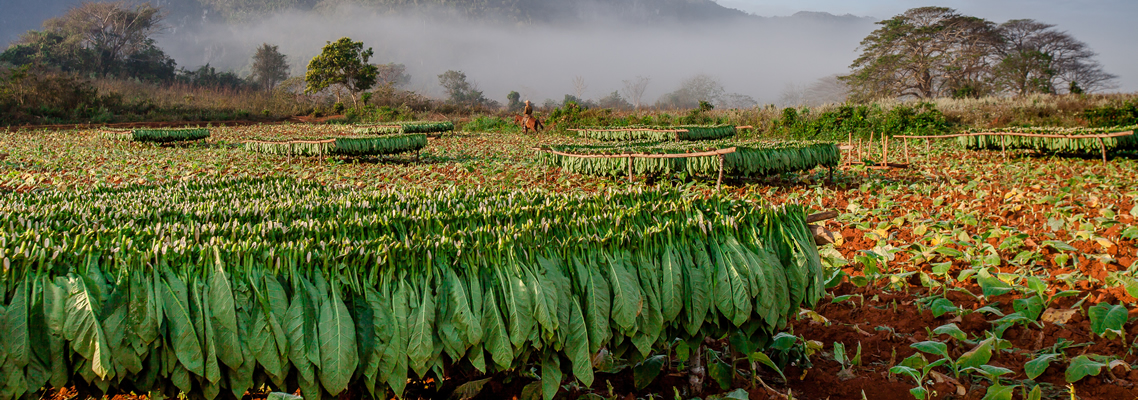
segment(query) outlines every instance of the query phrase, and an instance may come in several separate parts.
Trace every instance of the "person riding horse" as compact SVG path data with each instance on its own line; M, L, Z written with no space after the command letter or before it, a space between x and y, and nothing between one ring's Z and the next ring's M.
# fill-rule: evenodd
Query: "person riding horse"
M533 118L532 113L533 115L533 108L530 101L526 99L525 103L523 116L522 120L522 124L523 128L527 126L528 121Z

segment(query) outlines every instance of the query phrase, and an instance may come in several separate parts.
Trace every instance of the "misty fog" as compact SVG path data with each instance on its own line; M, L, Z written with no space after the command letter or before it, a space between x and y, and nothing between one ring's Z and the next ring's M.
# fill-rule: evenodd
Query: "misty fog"
M247 74L254 48L262 43L279 45L281 53L287 54L293 76L302 76L307 63L325 43L346 36L374 49L372 63L403 63L413 80L405 88L436 97L444 95L436 77L447 70L461 70L490 98L504 103L508 91L515 90L539 104L546 99L561 100L565 94L574 94L573 79L580 75L588 86L582 98L598 99L622 88L622 81L641 76L652 77L642 101L650 105L661 95L679 88L681 80L705 73L721 82L727 91L749 95L761 104L776 103L787 82L808 83L822 77L847 71L861 39L876 27L869 18L840 18L827 15L768 19L752 18L712 24L656 24L652 26L597 22L586 26L515 25L415 16L373 15L368 9L341 9L334 17L324 13L285 12L243 24L207 23L201 31L171 30L157 38L160 46L183 67L192 68L203 64Z

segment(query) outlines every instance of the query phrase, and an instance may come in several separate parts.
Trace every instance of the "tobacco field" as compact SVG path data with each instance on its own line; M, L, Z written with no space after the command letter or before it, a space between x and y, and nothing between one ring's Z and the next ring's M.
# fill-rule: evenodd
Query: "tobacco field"
M969 150L951 139L913 147L911 168L882 170L856 166L836 170L831 183L825 167L769 176L729 176L717 192L713 177L676 172L628 181L568 172L540 157L535 147L581 148L608 144L573 136L451 132L432 139L416 155L303 157L247 151L244 140L355 136L352 126L270 125L210 128L208 139L182 145L111 140L97 130L0 133L0 315L6 339L0 347L0 398L29 396L65 399L77 392L149 397L240 398L282 389L308 397L451 398L727 399L1117 399L1138 397L1138 277L1138 184L1138 155L1119 151L1104 165L1096 156L1062 157L1015 149ZM834 210L838 217L817 223L836 234L836 242L816 247L805 227L805 215Z

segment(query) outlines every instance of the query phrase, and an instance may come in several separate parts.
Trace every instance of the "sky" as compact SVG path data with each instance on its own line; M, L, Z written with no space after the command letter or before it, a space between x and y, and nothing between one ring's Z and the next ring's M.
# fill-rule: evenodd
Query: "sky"
M172 30L158 37L158 44L182 66L190 70L204 64L248 75L252 52L262 43L277 44L289 58L294 75L302 75L306 64L326 42L347 36L375 49L374 63L404 63L413 78L409 89L436 97L444 95L436 77L447 70L461 70L491 98L504 103L507 92L517 90L526 98L540 102L546 99L561 100L564 94L575 92L573 81L580 76L588 85L583 97L596 100L622 88L622 81L644 76L652 78L643 102L651 103L667 92L675 90L683 80L703 73L721 82L727 91L749 95L761 104L776 103L787 86L803 86L830 75L847 73L861 39L877 27L871 21L889 18L915 7L932 5L956 8L959 12L997 22L1025 17L1056 25L1093 48L1107 71L1120 76L1117 91L1138 93L1138 53L1133 42L1138 36L1138 0L938 0L935 4L906 0L716 0L719 4L762 16L788 16L803 10L868 17L839 23L822 20L775 19L753 24L634 27L622 23L575 27L486 25L474 22L443 24L425 20L346 12L335 16L285 12L242 24L214 24L196 33ZM17 20L36 26L41 19L62 13L73 0L0 0L0 28ZM519 43L530 47L526 55L518 54Z

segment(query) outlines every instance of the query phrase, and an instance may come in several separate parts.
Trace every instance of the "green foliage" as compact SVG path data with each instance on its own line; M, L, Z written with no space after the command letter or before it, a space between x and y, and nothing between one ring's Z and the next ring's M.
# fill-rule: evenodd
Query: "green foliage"
M176 77L177 81L190 85L208 88L227 89L234 90L253 88L255 84L242 78L232 71L227 71L219 72L214 68L207 64L195 70L180 69Z
M1107 363L1098 362L1088 355L1079 355L1070 361L1069 365L1065 372L1065 378L1067 382L1072 383L1077 382L1088 376L1096 376L1100 374L1103 367L1107 367Z
M467 81L466 74L461 71L449 70L442 74L438 75L439 83L444 89L448 96L448 101L454 104L472 106L482 104L486 102L482 92L471 83Z
M363 156L396 154L420 150L427 145L427 137L423 134L388 134L379 136L320 138L313 138L284 141L253 140L245 143L245 148L250 151L279 155L318 156L338 155L349 156Z
M110 139L135 141L136 142L145 142L162 143L186 141L201 140L209 137L210 133L208 129L204 128L187 128L183 129L175 128L168 128L166 129L144 129L122 130L103 130L103 136Z
M397 122L383 123L375 125L361 125L360 127L353 129L354 133L360 135L376 135L414 133L438 133L452 131L455 127L453 123L449 121L411 121L407 122Z
M962 136L956 138L957 143L968 149L979 150L1026 149L1050 153L1081 154L1100 155L1104 145L1108 153L1117 151L1138 149L1138 135L1104 138L1098 139L1030 137L1010 135L983 135L981 136ZM973 129L977 131L998 133L1002 132L1077 136L1103 134L1136 130L1138 125L1095 128L1024 127L1017 127L997 129ZM1064 242L1062 246L1071 247Z
M315 57L309 62L305 79L306 84L305 93L315 93L334 86L338 86L350 91L355 101L355 94L372 88L376 84L378 68L368 63L373 53L372 49L363 50L363 42L353 42L350 38L344 37L334 42L329 42L322 50L321 54Z
M1126 307L1122 305L1112 305L1108 303L1099 303L1086 310L1091 323L1091 331L1097 335L1106 339L1124 338L1125 334L1124 326L1128 319L1128 311Z
M1131 126L1138 125L1138 101L1130 101L1123 104L1115 106L1111 105L1084 109L1082 112L1082 118L1086 119L1090 127L1102 127Z
M741 331L767 339L823 296L822 267L805 221L806 207L791 205L772 208L719 197L693 198L680 191L630 190L591 196L534 191L436 190L357 190L284 180L233 180L108 190L0 194L0 225L7 227L0 245L9 272L0 276L0 296L7 336L0 372L3 398L15 398L42 387L40 371L61 371L53 386L88 385L104 390L179 391L203 399L260 388L291 393L299 389L307 399L336 394L361 383L376 397L402 396L408 379L441 379L450 368L493 374L540 365L541 389L548 399L560 389L563 361L584 386L592 385L591 348L637 354L645 360L634 370L641 388L661 371L666 359L650 352L675 338L696 342ZM77 219L90 222L65 231L38 229ZM668 282L675 282L676 308L665 302Z
M730 176L762 176L809 170L819 166L834 167L840 162L840 152L835 144L827 142L792 142L728 141L677 142L634 142L623 145L590 146L586 145L573 145L551 146L552 150L572 154L677 154L694 153L736 147L736 152L724 155L724 173ZM687 158L632 158L633 173L637 175L659 175L683 172L687 174L714 175L718 174L720 164L718 157L706 156ZM608 176L626 176L628 172L628 159L624 157L610 158L582 158L543 153L544 162L570 172L589 175Z
M30 65L6 70L0 69L0 123L5 125L31 123L57 123L77 121L108 122L112 119L113 113L124 108L122 96L103 94L89 82L70 74L39 71L32 69Z
M650 141L687 140L708 140L728 138L736 135L735 125L711 125L705 126L685 125L671 127L657 126L588 127L580 131L578 135L604 141L635 141L646 140Z
M782 118L772 126L773 133L791 138L845 140L851 133L854 137L865 138L872 134L876 137L907 134L912 135L931 135L948 133L951 127L945 116L931 103L916 103L915 105L903 104L887 109L883 108L878 105L843 105L832 111L828 111L812 117L809 109L798 110L793 108L787 108L782 111Z

